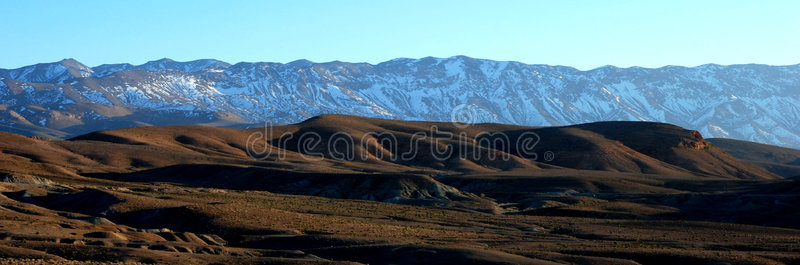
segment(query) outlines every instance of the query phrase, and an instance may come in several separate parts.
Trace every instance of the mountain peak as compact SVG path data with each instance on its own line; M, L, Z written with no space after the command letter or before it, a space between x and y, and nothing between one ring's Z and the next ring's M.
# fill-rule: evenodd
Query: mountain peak
M167 57L156 60L150 61L151 62L157 62L168 63L175 62L175 61L169 58L165 58Z
M167 58L160 58L162 59L152 60L147 62L143 64L138 66L139 67L144 67L156 65L164 65L168 64L175 63L175 61L171 59Z
M202 71L208 68L214 68L218 69L222 68L226 68L230 66L230 64L214 59L202 59L185 62L180 62L167 58L163 58L158 60L150 61L144 64L133 67L137 69L144 69L149 71L170 70L182 71L185 72L190 73Z
M475 60L477 59L468 56L462 55L457 55L448 58L446 59L457 60L462 60L464 61Z
M63 59L60 61L58 63L65 67L70 68L74 68L89 71L91 71L91 68L76 60L72 58L65 58L67 59Z
M308 66L314 64L313 62L306 59L300 59L287 63L287 65L294 66L302 66L300 67Z
M0 77L17 80L25 82L46 83L53 83L60 84L70 79L88 77L92 75L92 68L89 67L72 58L67 58L56 62L46 63L42 63L9 70L0 69Z
M73 58L65 58L61 60L60 59L59 63L80 63L80 62Z

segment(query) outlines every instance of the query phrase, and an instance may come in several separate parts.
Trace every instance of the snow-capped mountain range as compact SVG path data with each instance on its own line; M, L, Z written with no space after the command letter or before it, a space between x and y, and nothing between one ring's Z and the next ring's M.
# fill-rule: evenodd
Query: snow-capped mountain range
M227 125L260 123L264 121L279 123L295 122L326 113L336 113L410 120L450 121L454 110L467 111L469 121L535 125L562 125L611 120L634 120L666 122L697 130L707 137L725 137L800 148L800 66L735 65L725 66L711 64L694 67L668 66L654 69L637 67L623 68L608 66L586 71L564 66L538 65L455 56L448 58L397 59L377 64L336 62L318 63L302 60L286 63L238 63L233 65L213 59L179 62L163 59L136 66L128 64L106 64L95 67L88 67L73 59L12 69L0 69L0 130L32 135L66 137L102 129L144 125L188 124Z

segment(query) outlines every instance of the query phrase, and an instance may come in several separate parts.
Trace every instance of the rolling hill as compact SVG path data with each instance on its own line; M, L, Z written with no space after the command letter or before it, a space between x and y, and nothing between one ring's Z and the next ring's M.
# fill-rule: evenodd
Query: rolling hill
M783 147L750 142L731 139L718 138L708 139L710 141L721 148L726 152L739 159L764 168L775 174L780 175L787 178L800 176L800 150L797 150Z
M698 264L747 261L754 264L792 264L800 259L794 248L800 236L797 224L799 180L784 178L748 161L787 162L794 151L761 146L747 161L736 150L752 149L751 143L704 138L699 132L668 124L648 122L603 122L555 127L531 127L490 123L472 124L392 120L341 115L321 115L299 123L265 128L238 129L201 126L149 126L93 132L64 140L0 132L0 257L55 261L80 260L115 262L228 264L277 263L302 264L409 264L447 262L482 264Z

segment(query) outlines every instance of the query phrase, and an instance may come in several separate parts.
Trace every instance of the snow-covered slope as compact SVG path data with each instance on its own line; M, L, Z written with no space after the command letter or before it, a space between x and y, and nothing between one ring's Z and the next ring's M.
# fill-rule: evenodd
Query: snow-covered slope
M469 114L470 121L538 125L562 125L607 120L641 120L666 122L697 130L709 137L726 137L800 148L800 65L782 66L750 65L704 65L692 68L671 66L654 69L605 67L582 72L570 67L502 62L457 56L448 58L397 59L375 65L343 62L315 63L304 60L287 63L240 63L232 65L216 60L181 62L163 59L136 66L128 64L102 65L91 69L71 59L51 64L41 64L10 70L0 70L0 103L3 107L0 122L12 129L27 120L34 132L39 128L75 134L92 130L92 126L56 125L70 115L82 123L94 114L74 111L94 111L110 109L131 114L95 115L96 122L130 119L143 111L163 114L167 119L152 118L145 124L169 124L182 115L193 117L181 123L257 123L266 120L277 122L293 122L324 113L337 113L411 120L451 120L454 109ZM135 125L136 120L114 123L123 126Z
M10 70L0 69L0 78L7 78L29 82L52 83L60 83L73 78L88 77L92 75L93 71L90 67L86 66L72 58L53 63L42 63Z

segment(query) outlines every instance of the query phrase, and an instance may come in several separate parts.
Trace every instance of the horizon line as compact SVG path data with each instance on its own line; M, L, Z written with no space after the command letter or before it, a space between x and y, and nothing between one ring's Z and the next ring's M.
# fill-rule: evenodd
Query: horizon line
M608 67L622 69L659 69L672 67L695 68L705 66L721 66L723 67L749 65L758 65L774 67L796 66L800 64L782 64L752 63L737 63L729 64L707 63L691 66L671 64L664 65L657 67L646 67L637 65L622 67L610 64L604 65L583 70L573 66L561 64L529 63L515 60L500 60L484 58L478 58L465 55L454 55L447 57L426 56L418 58L404 57L398 57L376 63L365 62L363 61L359 62L335 60L321 62L302 58L286 62L264 61L241 61L234 63L230 63L219 59L209 58L205 58L181 61L171 59L167 57L147 61L141 64L133 64L128 62L114 63L104 63L94 66L88 66L86 67L94 68L106 65L127 64L135 66L141 66L148 63L167 60L178 63L185 63L206 60L212 60L228 64L232 66L240 64L256 64L261 63L286 65L306 61L313 64L346 63L351 64L366 64L374 66L398 60L413 60L417 61L427 59L442 59L465 58L477 60L483 60L499 62L516 63L534 66L541 66L564 67L571 68L583 72L587 72ZM36 65L57 63L68 60L73 60L83 64L80 60L69 57L58 61L48 62L42 62L20 66L15 68L0 68L0 70L15 70Z

